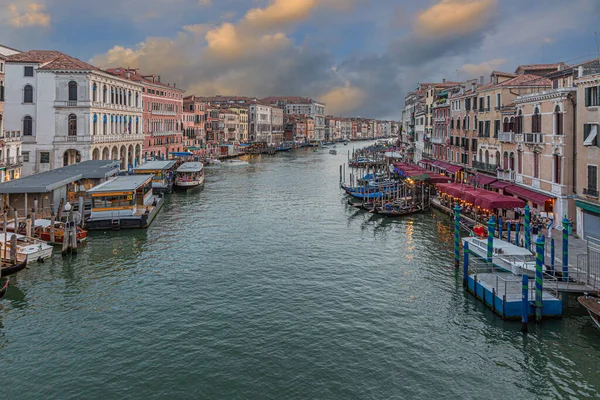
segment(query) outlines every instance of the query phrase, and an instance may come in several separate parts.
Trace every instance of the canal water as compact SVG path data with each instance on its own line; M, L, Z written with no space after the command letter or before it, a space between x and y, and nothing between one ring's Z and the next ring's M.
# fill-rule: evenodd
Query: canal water
M532 326L526 338L520 332L520 323L502 321L463 291L460 275L452 268L452 233L449 218L436 212L390 221L348 207L338 185L339 167L351 146L338 146L339 155L307 150L252 159L250 165L207 170L207 185L202 192L171 195L150 230L92 233L89 244L75 257L62 259L59 255L14 277L6 299L0 302L0 399L101 399L198 398L279 399L426 398L594 398L600 395L600 335L573 297L567 299L565 319Z

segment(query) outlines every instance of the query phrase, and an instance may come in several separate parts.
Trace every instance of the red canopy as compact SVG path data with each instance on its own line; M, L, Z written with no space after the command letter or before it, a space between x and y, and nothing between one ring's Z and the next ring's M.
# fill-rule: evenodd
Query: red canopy
M463 167L449 164L445 164L444 168L448 173L456 174L455 173L463 169Z
M539 205L543 205L546 201L551 199L553 197L540 193L518 186L513 185L505 188L504 189L505 192L515 195Z
M477 197L475 201L475 205L487 210L498 209L523 208L526 204L526 202L522 200L515 197L509 196L500 195L492 192L487 192L491 194L481 195Z
M510 183L501 181L496 181L498 182L493 182L490 186L490 187L498 189L503 189L511 185Z
M493 182L497 181L497 179L496 177L486 176L488 175L477 174L474 178L478 185L483 186L487 185Z

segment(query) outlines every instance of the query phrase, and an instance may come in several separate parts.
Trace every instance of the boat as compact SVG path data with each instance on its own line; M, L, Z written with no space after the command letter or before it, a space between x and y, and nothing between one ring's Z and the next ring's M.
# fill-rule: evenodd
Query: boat
M154 161L149 161L139 166L134 169L134 174L139 175L153 175L152 183L153 194L170 193L173 191L175 175L174 173L177 162L178 161L170 160L163 161L158 160Z
M382 207L378 207L373 210L373 212L379 215L389 217L399 217L420 212L422 211L421 205L409 205L399 206L387 204Z
M17 256L21 255L26 257L27 263L40 262L51 257L53 251L53 247L44 241L36 238L30 237L16 233L0 233L0 244L2 247L2 252L6 252L4 258L6 259L11 247L10 242L12 237L16 235L17 245Z
M27 257L21 254L17 253L17 259L15 263L7 259L3 260L0 266L0 277L4 277L9 276L21 271L26 268L27 264Z
M492 260L493 264L499 268L517 275L521 275L526 274L530 276L535 276L536 268L536 259L534 254L526 248L520 247L498 238L493 238L493 245ZM488 238L467 237L463 239L463 244L468 243L470 252L484 259L487 259Z
M204 185L205 174L204 171L204 165L199 162L184 162L176 171L175 187L179 189L187 189L199 187Z
M5 282L5 283L1 289L0 290L0 299L2 299L5 295L6 294L9 283L9 282L8 278Z
M36 219L34 223L34 229L35 235L44 241L51 243L51 230L50 228L52 221L47 219ZM64 239L64 233L65 223L60 221L55 221L54 226L54 243L63 243ZM76 234L78 243L84 242L87 238L87 231L83 229L78 225L76 228ZM10 231L11 224L6 227ZM19 231L20 234L24 232Z
M333 155L337 155L337 151L335 149L331 149L330 151L329 149L329 153Z
M592 320L596 327L600 328L600 299L596 296L591 295L585 292L584 296L578 297L578 301L582 306L586 308Z
M229 159L231 160L227 160L221 163L221 165L226 166L242 166L249 165L249 162L237 159Z
M348 142L344 142L343 145L346 146L348 145Z

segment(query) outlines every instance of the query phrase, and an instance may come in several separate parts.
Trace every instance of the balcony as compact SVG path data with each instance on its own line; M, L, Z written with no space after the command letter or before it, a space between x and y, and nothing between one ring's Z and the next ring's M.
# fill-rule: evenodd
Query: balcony
M91 136L89 140L94 144L101 143L123 142L132 141L144 141L144 134L112 134L110 135L95 135Z
M552 135L551 137L552 143L553 145L564 146L565 144L565 135Z
M151 111L152 115L169 116L175 116L177 112L173 111L157 110L153 110Z
M433 157L432 153L428 152L422 152L422 158L431 159L433 159Z
M473 168L483 171L495 173L497 173L497 170L498 166L494 164L489 164L484 162L474 161L473 162Z
M497 178L498 180L502 180L510 182L514 182L516 178L516 173L515 171L505 170L497 170Z
M76 143L85 144L91 142L91 141L90 137L89 137L81 135L79 136L56 136L53 141L55 143Z
M445 144L446 142L446 138L441 136L435 136L431 138L431 143L438 144Z
M499 142L508 143L514 143L515 141L515 134L512 132L499 132L498 134L498 138Z
M583 192L584 195L589 197L598 199L599 197L599 193L597 188L585 188L584 187Z
M544 144L544 134L540 133L523 133L521 134L516 134L515 137L515 142L519 142L527 144Z
M58 101L54 101L54 106L57 107L88 107L90 103L89 101L67 100L69 101L60 100L56 100Z
M4 141L5 143L14 142L19 142L22 140L21 137L21 132L19 131L5 131L4 137Z
M7 157L6 160L5 164L7 168L16 168L22 166L23 161L23 157L21 154L20 156L14 157Z
M97 108L115 110L121 111L136 112L141 112L143 111L141 107L132 106L116 104L107 103L99 102L93 102L91 103L93 108Z
M151 136L154 137L174 136L175 136L182 133L178 131L154 131L156 132L151 132ZM143 138L143 133L142 136Z

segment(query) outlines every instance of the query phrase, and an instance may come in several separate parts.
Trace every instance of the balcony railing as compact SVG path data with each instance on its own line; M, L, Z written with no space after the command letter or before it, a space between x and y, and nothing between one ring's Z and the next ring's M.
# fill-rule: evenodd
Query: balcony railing
M435 136L431 138L431 142L435 144L442 144L446 142L446 141L445 137L437 136Z
M177 112L173 111L157 110L152 110L152 112L150 112L154 115L169 116L175 116Z
M598 198L599 198L599 193L597 187L596 189L592 188L584 188L583 190L583 194L589 197Z
M544 144L544 134L540 133L521 133L523 134L519 134L515 135L515 141L518 142L522 142L528 144Z
M514 143L515 139L515 134L512 132L499 132L498 136L498 140L501 142L508 143Z
M81 135L79 136L58 136L54 137L54 143L87 143L91 142L91 138Z
M517 172L508 170L508 171L501 170L497 170L497 179L512 182L514 182L516 178L516 173Z
M426 152L422 152L422 157L425 158L429 159L433 159L433 157L432 153Z
M491 172L496 174L498 166L494 164L489 164L484 162L474 161L473 160L472 166L473 164L473 168L483 171Z
M7 142L16 142L21 141L21 131L5 131L4 137L4 141Z
M22 165L23 161L23 157L21 154L20 156L14 157L7 157L6 160L5 164L8 168L13 167L17 167Z
M109 135L94 135L90 137L91 142L96 143L122 142L129 141L140 141L144 140L144 134L113 134Z

